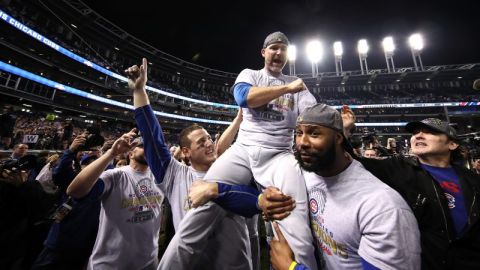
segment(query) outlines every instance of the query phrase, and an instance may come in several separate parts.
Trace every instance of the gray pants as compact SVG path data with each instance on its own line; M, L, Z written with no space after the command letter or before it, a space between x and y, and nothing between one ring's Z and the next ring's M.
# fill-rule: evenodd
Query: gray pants
M252 178L256 179L257 184L263 188L274 186L278 188L284 193L293 197L296 202L296 207L288 217L278 222L281 230L293 251L297 262L304 264L311 269L317 269L314 253L313 242L308 213L308 201L306 188L301 170L292 153L286 150L272 149L255 146L247 146L236 142L215 162L204 177L205 181L213 181L236 185L249 185ZM176 234L170 243L159 265L159 269L187 269L195 259L194 255L201 252L209 235L220 229L217 227L218 221L227 216L227 212L214 203L208 203L203 206L189 211L182 221ZM234 231L238 228L230 228L231 242L237 237L248 239L247 231ZM245 254L251 252L237 250ZM224 269L235 269L225 266Z

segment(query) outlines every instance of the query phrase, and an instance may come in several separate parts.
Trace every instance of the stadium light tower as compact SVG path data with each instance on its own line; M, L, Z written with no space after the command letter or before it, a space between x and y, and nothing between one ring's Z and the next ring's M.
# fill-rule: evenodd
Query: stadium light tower
M395 45L392 37L390 36L386 37L385 37L382 42L382 45L384 49L385 57L387 65L387 69L389 73L394 72L395 72L395 68L393 58L395 47Z
M362 75L364 74L368 74L367 56L369 49L369 47L366 39L362 39L358 41L357 48L359 56L360 63Z
M416 71L423 70L423 65L420 54L423 49L424 45L423 38L420 34L416 33L410 36L408 41L410 46L413 60L415 68ZM418 64L417 62L418 59Z
M313 40L315 41L310 41L307 45L306 49L307 55L312 64L312 77L314 77L318 76L318 62L322 59L323 53L323 49L322 44L317 40Z
M289 74L292 76L296 75L295 63L296 59L297 50L295 45L289 45L288 48L287 52L289 64Z
M335 59L336 75L339 76L340 76L343 71L342 62L343 50L343 46L341 42L340 41L336 41L335 43L334 41L333 47Z

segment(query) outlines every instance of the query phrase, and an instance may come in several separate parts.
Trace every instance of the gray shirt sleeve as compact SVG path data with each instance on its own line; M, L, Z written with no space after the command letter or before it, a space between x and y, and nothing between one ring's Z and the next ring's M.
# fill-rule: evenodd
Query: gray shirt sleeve
M370 211L360 221L361 238L358 253L362 258L371 264L381 269L421 269L421 259L420 234L416 220L412 212L408 207L404 201L405 207L395 207L377 214L373 205ZM375 200L377 205L383 205L392 203L392 201L397 201L397 198L390 198L391 201L381 201L389 198L378 198L381 200Z
M108 195L113 188L115 183L114 182L115 179L117 179L116 175L117 175L119 171L117 170L112 170L107 170L102 173L99 178L100 179L104 182L104 187L103 192L101 196L103 198L108 197Z
M236 84L243 82L246 83L250 84L254 86L257 86L256 80L255 79L253 70L249 69L243 69L237 77L235 83Z

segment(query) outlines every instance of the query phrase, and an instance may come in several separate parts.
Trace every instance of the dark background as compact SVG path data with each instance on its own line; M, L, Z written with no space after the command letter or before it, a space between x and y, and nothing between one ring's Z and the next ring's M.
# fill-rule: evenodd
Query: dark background
M430 0L378 1L314 1L308 0L286 1L259 0L229 1L148 1L118 2L91 0L84 0L87 4L104 17L133 35L163 51L188 61L204 66L230 72L240 72L244 67L261 68L263 64L260 51L264 38L268 33L279 30L287 34L292 44L296 44L299 52L297 58L297 73L311 71L304 52L307 41L315 37L321 39L325 51L323 60L319 64L319 71L334 71L332 44L339 39L344 45L344 70L359 70L359 64L356 48L357 39L366 38L370 46L368 62L370 68L386 68L381 42L384 36L393 35L397 47L394 58L397 67L413 66L407 40L409 35L415 32L423 34L425 41L425 48L422 54L424 65L458 64L480 62L480 40L477 36L480 30L478 11L475 5L477 1L434 1Z

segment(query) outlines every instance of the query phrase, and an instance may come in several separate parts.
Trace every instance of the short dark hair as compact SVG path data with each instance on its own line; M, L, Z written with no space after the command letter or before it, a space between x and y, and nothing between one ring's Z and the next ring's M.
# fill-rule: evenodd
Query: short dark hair
M179 135L179 143L180 147L190 147L191 143L190 139L188 137L192 132L199 129L203 129L204 128L197 124L192 124L194 125L191 125L182 130Z

